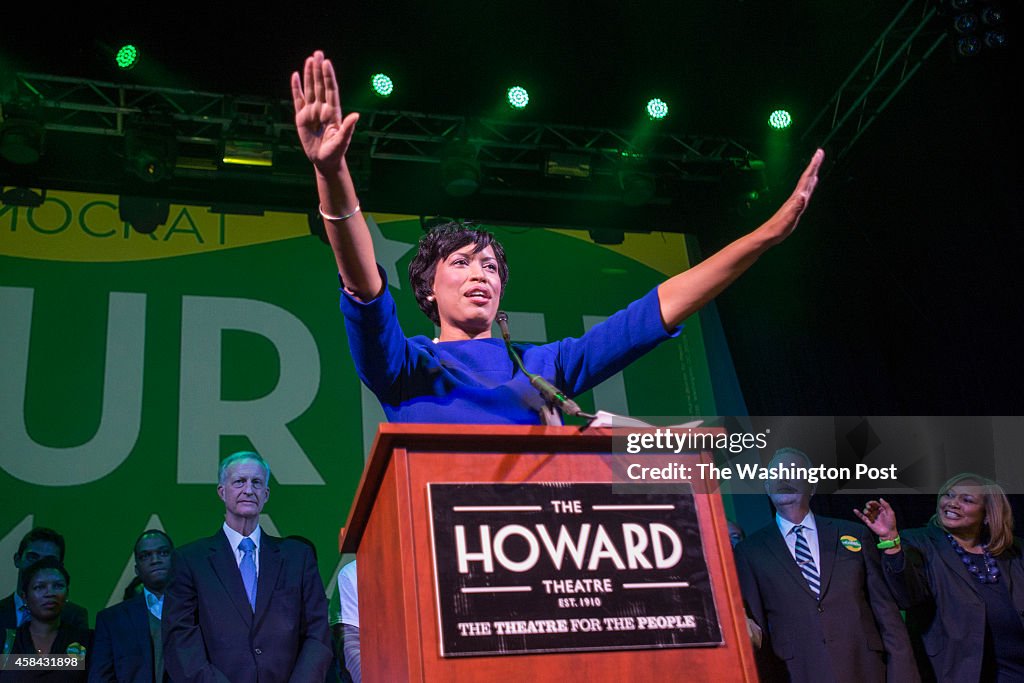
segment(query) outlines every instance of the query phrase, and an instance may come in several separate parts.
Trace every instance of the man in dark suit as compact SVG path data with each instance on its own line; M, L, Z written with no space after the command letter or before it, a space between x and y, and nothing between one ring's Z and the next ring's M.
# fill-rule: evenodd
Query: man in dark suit
M174 575L167 589L163 615L164 657L167 670L175 683L218 681L274 683L289 681L315 683L325 680L333 655L327 622L327 601L312 549L298 541L273 537L261 531L258 518L269 496L270 468L260 455L246 451L233 454L221 463L217 492L225 505L225 524L214 536L182 546L175 554Z
M744 539L734 548L742 594L748 614L762 630L763 641L756 654L762 681L881 683L906 683L920 680L903 620L883 577L874 537L863 525L814 515L808 506L814 489L806 476L792 476L794 467L811 468L809 457L795 449L780 449L773 458L768 468L787 468L791 477L766 481L766 490L777 511L775 522Z
M160 683L167 680L163 663L161 624L164 590L171 577L173 544L169 536L161 530L151 529L142 533L134 545L135 571L142 584L142 591L131 598L97 613L94 640L90 654L88 679L89 683Z
M17 551L13 557L15 566L18 570L17 585L21 586L23 570L35 562L45 557L57 558L63 565L66 546L63 536L51 528L37 527L28 532L21 540ZM30 617L20 595L16 592L0 600L0 631L7 629L14 630ZM69 601L65 605L62 614L62 621L76 626L82 629L88 629L88 611L83 607Z

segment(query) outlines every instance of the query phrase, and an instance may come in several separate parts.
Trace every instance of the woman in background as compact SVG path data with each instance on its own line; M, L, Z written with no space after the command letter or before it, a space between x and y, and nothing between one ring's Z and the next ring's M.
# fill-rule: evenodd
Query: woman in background
M0 681L49 681L65 683L85 682L87 677L85 667L75 670L57 668L33 670L16 666L12 663L17 657L58 659L63 656L76 655L85 660L93 632L75 625L64 623L61 617L68 595L70 576L58 559L53 557L44 557L24 570L19 590L31 617L15 630L7 629L2 649L8 665L0 672Z
M855 513L880 539L885 577L902 609L908 610L907 621L911 632L919 634L936 681L955 683L1024 681L1024 557L1021 540L1013 536L1013 514L1004 490L996 482L973 473L960 473L940 487L935 513L926 527L899 532L894 511L884 499L872 500ZM921 663L923 675L929 668Z

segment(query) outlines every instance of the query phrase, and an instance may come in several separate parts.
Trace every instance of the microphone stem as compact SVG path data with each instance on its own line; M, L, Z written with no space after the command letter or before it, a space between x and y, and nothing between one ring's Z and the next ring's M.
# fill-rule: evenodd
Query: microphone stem
M596 417L582 411L577 404L545 379L539 375L531 373L526 369L519 355L514 349L510 340L510 336L507 324L507 316L500 311L496 319L501 330L508 355L518 369L527 377L531 384L537 389L548 404L554 404L570 415L592 419ZM549 423L549 417L544 413L545 421Z

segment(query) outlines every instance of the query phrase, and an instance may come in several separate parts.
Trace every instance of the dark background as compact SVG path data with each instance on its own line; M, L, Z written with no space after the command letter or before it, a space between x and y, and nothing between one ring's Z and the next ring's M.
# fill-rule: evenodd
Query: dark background
M528 116L535 121L610 127L631 126L646 99L657 94L673 108L663 130L733 137L768 159L767 113L781 106L797 118L787 146L794 160L806 161L818 141L798 137L884 31L903 3L886 0L845 3L715 0L698 2L480 3L459 1L440 3L311 4L167 3L142 10L125 5L100 15L78 8L5 19L0 64L9 76L15 70L105 80L148 77L170 87L288 99L288 76L313 49L321 48L337 63L343 98L377 70L387 70L399 86L388 108L436 114L484 115L513 79L529 87L532 101ZM883 415L1022 414L1020 341L1021 227L1018 115L1020 49L1000 58L956 59L950 41L933 53L841 162L830 166L796 235L768 254L717 302L749 414ZM696 235L706 254L758 224L766 209L674 226ZM149 68L117 75L104 51L129 40L138 45ZM773 184L763 206L780 204L792 182L791 168L768 166ZM10 181L11 168L0 164L0 180ZM1011 12L1010 41L1020 40Z

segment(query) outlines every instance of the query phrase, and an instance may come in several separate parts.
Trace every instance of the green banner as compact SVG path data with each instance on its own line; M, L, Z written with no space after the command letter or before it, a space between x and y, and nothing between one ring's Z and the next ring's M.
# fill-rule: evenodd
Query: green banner
M224 509L215 492L218 460L232 451L251 447L272 464L271 497L264 511L263 526L273 534L306 536L317 545L322 575L331 594L339 561L337 539L360 477L366 451L383 413L355 375L337 302L337 279L331 250L309 231L306 215L268 213L258 216L213 213L206 207L172 205L168 222L150 235L138 234L118 219L117 197L53 192L39 208L0 206L0 533L0 596L13 590L16 573L11 560L21 536L33 526L51 526L66 535L72 599L94 612L116 601L133 574L131 543L147 527L162 527L180 545L218 530ZM516 340L539 342L577 335L688 265L680 234L628 234L625 243L611 248L591 243L586 232L500 226L491 228L505 246L512 273L504 302ZM681 338L666 343L578 401L583 408L638 415L712 415L716 414L698 318L692 317ZM416 216L368 215L379 261L388 274L405 334L433 334L432 324L420 312L406 282L406 271L422 229Z

